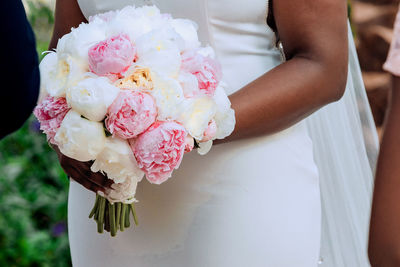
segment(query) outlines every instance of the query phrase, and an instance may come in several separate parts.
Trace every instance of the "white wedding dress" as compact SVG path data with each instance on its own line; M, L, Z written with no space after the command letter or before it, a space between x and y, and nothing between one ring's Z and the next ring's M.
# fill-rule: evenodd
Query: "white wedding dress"
M186 155L179 170L175 171L172 178L161 186L151 185L146 181L140 183L137 191L139 226L130 228L113 238L108 234L98 234L95 222L87 218L94 201L94 194L86 190L75 182L71 182L69 200L69 234L73 266L79 267L104 266L211 267L261 266L282 267L292 266L301 267L317 266L321 253L324 258L323 266L366 266L365 252L361 252L361 260L354 260L360 265L351 265L350 260L343 265L335 265L335 254L328 243L326 251L321 251L321 217L320 176L314 159L320 150L314 148L308 132L319 124L304 121L277 134L215 146L207 156L201 156L193 152ZM213 46L223 67L224 80L231 86L231 94L282 62L281 54L275 46L275 36L266 23L268 1L262 0L189 0L158 0L154 1L124 0L77 0L85 17L130 5L157 5L163 12L170 13L175 17L193 19L199 26L199 35L202 42ZM369 163L365 183L370 186L372 172ZM361 149L364 162L368 160L365 151ZM327 232L327 239L338 234ZM354 242L365 243L364 237ZM368 191L365 205L368 209Z

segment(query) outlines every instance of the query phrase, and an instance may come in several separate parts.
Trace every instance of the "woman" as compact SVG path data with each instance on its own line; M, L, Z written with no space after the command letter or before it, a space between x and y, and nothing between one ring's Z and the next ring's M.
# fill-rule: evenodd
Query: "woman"
M161 10L174 16L192 19L198 23L201 41L213 46L223 67L224 79L230 86L230 99L235 110L237 123L234 133L204 158L192 153L186 156L180 168L168 182L158 188L142 182L137 191L140 226L123 233L116 238L97 234L87 216L94 196L75 183L71 183L69 203L69 231L73 266L316 266L320 260L321 238L321 207L319 179L326 176L326 166L341 166L350 160L343 154L333 158L330 150L324 152L325 146L339 147L335 143L342 138L341 128L358 127L356 132L347 142L356 147L351 172L344 171L344 180L371 179L371 172L362 138L359 114L354 112L355 98L347 92L346 102L310 119L302 120L318 109L341 98L345 89L348 63L348 42L346 2L333 0L314 1L310 0L274 0L269 3L264 0L243 1L221 0L217 1L197 0L188 1L172 0L157 1L121 0L113 1L95 0L57 1L56 24L51 46L55 48L58 38L94 14L131 5L156 4ZM343 192L362 197L360 202L350 200L350 204L358 210L353 216L365 223L351 235L346 232L348 223L346 209L325 208L335 202L323 198L324 212L330 226L324 228L322 255L326 266L367 266L365 248L365 226L367 219L363 214L368 207L368 186L352 187L336 193L339 198ZM62 166L78 182L87 174L87 164L73 161L61 156ZM95 191L102 189L105 179L98 174L90 174L92 183L82 182L84 186ZM309 132L316 140L315 156L318 166L314 162L314 154ZM331 124L338 129L325 134L325 124ZM284 57L276 47L277 35L283 47ZM336 178L336 170L331 170L326 178ZM365 176L359 169L368 169L369 175ZM267 24L267 13L270 26L276 30L276 36ZM344 227L342 234L333 226ZM332 117L330 122L325 119L325 113ZM354 94L355 86L348 84ZM333 216L330 211L342 212ZM358 138L361 146L355 143ZM345 242L347 237L352 243Z

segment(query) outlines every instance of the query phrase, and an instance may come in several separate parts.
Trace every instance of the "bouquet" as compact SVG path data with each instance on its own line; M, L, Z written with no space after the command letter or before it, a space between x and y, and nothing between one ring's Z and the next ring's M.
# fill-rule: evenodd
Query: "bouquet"
M115 236L118 230L122 231L130 225L129 218L132 212L136 225L138 221L135 210L135 194L137 186L144 176L151 183L159 185L168 180L180 164L184 155L195 148L202 156L210 150L213 140L225 138L234 130L235 116L221 80L222 73L212 48L200 46L196 23L185 19L174 19L168 14L162 14L156 6L135 7L127 6L121 10L108 12L91 17L88 23L82 23L60 39L56 49L47 53L40 64L41 78L41 95L39 103L34 112L41 125L41 129L47 136L49 142L57 146L64 155L82 162L91 162L91 171L104 173L113 183L106 192L98 192L94 206L89 216L97 222L98 232L102 233L104 229Z

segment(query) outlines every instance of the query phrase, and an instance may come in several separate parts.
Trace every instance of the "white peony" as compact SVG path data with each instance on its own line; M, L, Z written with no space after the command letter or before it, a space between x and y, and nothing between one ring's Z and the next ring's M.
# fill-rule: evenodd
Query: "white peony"
M204 96L202 97L187 99L181 104L180 109L179 117L178 121L182 123L191 136L198 140L202 140L204 133L207 128L209 123L213 118L215 116L217 108L215 102L209 97Z
M216 138L219 139L223 139L230 135L233 131L235 127L236 120L235 119L235 114L234 110L230 108L229 110L228 110L224 113L217 113L214 119L217 125L217 129Z
M128 178L130 179L126 179L123 183L115 183L111 185L111 189L107 191L105 195L104 196L112 203L121 202L126 204L130 204L131 203L136 202L135 195L138 182L136 179L134 179Z
M106 39L106 35L107 23L99 18L94 18L89 24L85 23L81 23L77 28L73 28L70 33L63 36L59 41L57 46L56 51L60 58L72 57L81 64L84 68L88 69L88 52L90 47L105 39Z
M217 125L217 130L216 139L222 139L228 136L233 132L235 125L235 112L231 107L231 103L226 93L224 88L228 86L221 81L219 85L216 89L213 99L217 106L217 110L214 119Z
M151 31L153 29L149 23L148 18L143 18L143 16L136 16L137 12L129 7L127 7L118 12L117 12L114 18L109 21L107 27L107 36L114 36L123 33L128 35L131 40L135 40L141 36Z
M199 91L199 87L198 84L199 84L198 80L196 76L188 72L181 71L179 74L178 79L182 87L183 92L185 97L192 97L196 95Z
M96 172L100 171L106 173L108 178L113 180L115 184L116 183L124 183L128 179L140 181L144 175L144 174L139 168L136 161L132 151L127 141L116 137L108 137L105 146L103 150L97 157L91 168L92 172Z
M110 84L108 79L104 77L99 77L97 78L88 78L81 81L75 86L67 89L66 97L68 105L77 112L84 116L86 118L92 121L101 121L105 118L108 108L116 98L120 89Z
M158 74L153 72L151 75L153 82L153 89L147 91L155 98L158 109L158 120L166 120L170 119L175 120L180 112L180 105L185 98L183 94L182 88L178 81L174 79L164 76Z
M211 149L213 144L213 142L211 139L210 141L199 143L198 144L199 148L197 150L198 154L202 155L206 155Z
M184 44L183 50L192 50L197 48L200 47L200 44L197 33L198 27L196 23L190 20L184 19L175 19L171 21L171 24L175 31L182 37L185 42L185 46Z
M79 114L73 110L70 110L65 117L61 124L60 128L58 129L54 139L60 150L63 154L71 158L84 162L96 159L97 155L103 150L106 142L106 137L102 123L90 121L84 118Z
M205 46L207 47L202 47L197 50L197 54L198 53L205 57L209 57L213 59L217 58L216 57L215 52L213 48L209 46Z
M150 68L153 71L164 74L171 77L177 77L181 66L181 58L180 51L184 43L182 39L173 29L166 27L162 29L154 30L142 36L136 40L137 54L138 58L137 65Z
M71 57L60 58L56 52L50 52L44 57L39 66L40 70L41 80L41 91L54 97L61 97L65 96L66 88L67 88L73 85L83 77L86 71L76 60Z

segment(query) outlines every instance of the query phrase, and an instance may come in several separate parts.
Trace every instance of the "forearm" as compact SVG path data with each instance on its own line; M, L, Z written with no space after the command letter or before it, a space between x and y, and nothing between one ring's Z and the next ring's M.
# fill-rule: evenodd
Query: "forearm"
M306 57L298 56L282 64L259 78L232 95L230 98L236 114L237 123L234 132L226 141L256 136L272 134L289 127L306 117L321 107L340 98L345 87L347 72L347 63L339 66L317 61ZM348 62L344 56L343 62Z
M393 89L391 105L387 119L378 164L375 183L374 198L371 219L369 247L369 254L372 266L383 266L388 267L400 265L400 170L400 142L399 138L400 132L400 78L397 77L393 79Z

